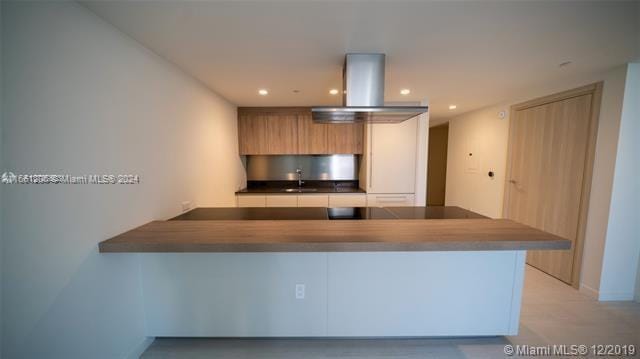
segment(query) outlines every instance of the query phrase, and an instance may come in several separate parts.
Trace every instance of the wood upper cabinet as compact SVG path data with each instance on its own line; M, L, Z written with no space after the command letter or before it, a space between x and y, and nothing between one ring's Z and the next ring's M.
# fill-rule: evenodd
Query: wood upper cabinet
M291 154L363 154L363 146L364 124L319 124L312 121L310 109L306 108L239 108L238 113L238 125L239 147L240 155L268 155Z
M298 154L327 154L331 153L328 148L327 143L327 124L314 123L310 113L305 113L298 116Z
M298 116L294 114L286 114L282 115L274 114L268 114L266 117L266 126L267 152L262 154L276 155L279 154L293 154L297 152L298 148Z
M241 155L252 154L266 154L268 151L267 128L267 123L266 116L252 113L238 113L238 133L239 151Z
M348 124L329 124L327 131L327 147L328 153L337 154L363 154L363 145L364 123L350 123Z

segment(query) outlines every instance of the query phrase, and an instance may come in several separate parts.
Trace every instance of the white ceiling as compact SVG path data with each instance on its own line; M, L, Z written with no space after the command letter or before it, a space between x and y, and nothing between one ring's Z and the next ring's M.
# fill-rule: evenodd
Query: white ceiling
M429 100L432 118L440 119L509 99L529 86L604 70L637 58L640 51L640 2L427 2L301 1L293 2L255 1L216 2L210 1L91 1L82 3L99 16L201 81L214 91L239 106L299 106L340 104L340 98L327 94L330 88L341 88L341 70L344 54L348 52L386 52L386 100L391 102ZM258 96L258 88L268 88L269 96ZM400 88L411 88L411 95L400 96ZM448 104L457 104L457 111L448 111ZM571 65L560 68L557 64L572 60Z

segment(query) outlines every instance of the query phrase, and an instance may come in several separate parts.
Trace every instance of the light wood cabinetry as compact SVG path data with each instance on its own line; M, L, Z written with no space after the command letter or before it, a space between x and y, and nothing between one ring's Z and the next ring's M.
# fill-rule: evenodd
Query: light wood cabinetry
M331 153L328 148L327 141L328 124L313 123L311 115L312 114L304 113L298 116L297 136L298 138L298 154L327 154Z
M240 154L252 154L265 153L269 152L267 134L267 119L265 115L252 113L239 113L238 118L238 130L239 150Z
M363 154L363 143L364 123L351 123L349 124L329 124L327 131L327 149L329 153L340 154Z
M262 154L276 155L296 153L298 149L298 116L294 114L268 114L266 117L266 126L267 152Z
M238 113L238 126L239 150L241 155L318 154L363 154L363 147L364 124L360 123L354 124L322 124L314 123L309 108L239 108Z

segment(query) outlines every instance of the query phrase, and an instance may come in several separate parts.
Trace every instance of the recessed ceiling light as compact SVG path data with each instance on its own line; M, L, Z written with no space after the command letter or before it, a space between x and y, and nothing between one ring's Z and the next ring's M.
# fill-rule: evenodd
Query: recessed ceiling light
M336 89L332 89L328 92L332 95L336 95L340 92Z
M406 95L410 94L411 91L408 89L403 89L400 91L401 95Z
M449 105L449 110L455 110L457 107L457 105Z
M269 95L268 94L268 90L264 89L259 89L258 93L263 96Z

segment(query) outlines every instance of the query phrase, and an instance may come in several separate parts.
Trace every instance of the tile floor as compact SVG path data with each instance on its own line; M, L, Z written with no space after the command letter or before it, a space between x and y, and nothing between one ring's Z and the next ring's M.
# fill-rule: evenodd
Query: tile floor
M156 339L141 358L361 358L505 358L504 345L591 344L631 344L640 345L640 302L598 302L580 293L569 286L527 265L519 335L510 337L431 339L280 339L276 340L256 339Z

